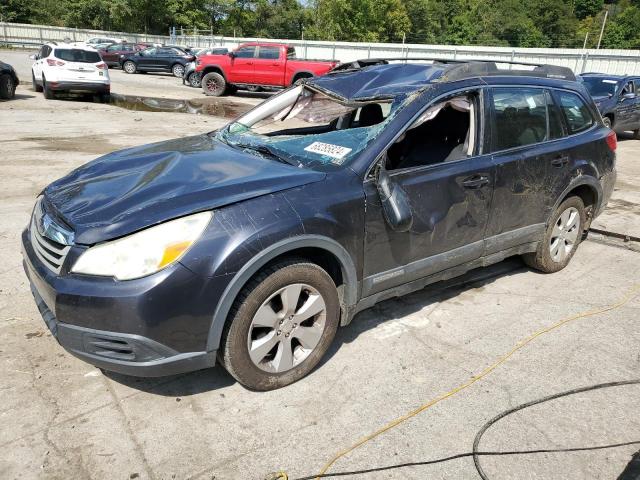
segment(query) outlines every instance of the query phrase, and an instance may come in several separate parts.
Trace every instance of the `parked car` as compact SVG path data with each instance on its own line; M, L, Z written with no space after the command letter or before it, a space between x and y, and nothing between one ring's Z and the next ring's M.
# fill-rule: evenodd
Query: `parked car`
M117 43L111 44L104 48L98 50L102 58L109 67L119 67L121 63L121 59L125 56L151 47L151 44L141 43L128 43L125 42L121 43Z
M119 151L90 162L49 185L37 199L29 227L22 234L24 264L38 308L59 343L73 354L98 367L132 375L159 376L205 368L220 362L241 384L256 390L271 390L301 379L315 367L328 349L339 325L348 325L356 313L386 299L402 295L514 255L523 255L527 264L543 272L555 272L567 266L592 220L603 210L615 185L616 134L604 125L589 94L568 68L542 65L532 70L504 69L487 62L451 63L441 61L431 64L392 63L318 77L279 93L218 131Z
M138 52L128 54L120 58L120 63L124 71L130 74L138 72L171 72L175 76L179 78L183 77L185 66L195 58L194 56L174 47L153 47Z
M196 69L202 79L202 88L207 95L214 96L219 96L239 88L281 88L289 86L304 79L326 74L339 63L335 61L297 59L295 47L284 44L262 43L247 43L239 46L236 50L229 52L227 56L213 55L204 55L200 57Z
M14 68L10 65L1 61L0 62L0 99L14 99L16 87L19 85L19 80L16 73Z
M595 73L581 74L581 79L593 98L604 120L605 124L617 132L632 131L635 139L640 139L640 76L619 76Z
M123 40L114 38L112 37L94 37L85 41L84 43L91 46L101 45L119 43L123 42Z
M107 66L95 49L81 44L72 44L51 42L42 46L37 54L29 56L35 61L32 67L32 81L33 89L37 92L43 91L46 99L53 99L55 93L63 91L69 92L92 93L99 96L104 100L108 99L110 92L110 79Z
M192 86L190 87L201 88L201 78L200 74L195 72L195 70L198 60L198 58L204 55L225 55L228 53L228 49L224 47L214 47L203 49L195 53L196 59L186 65L184 74L183 75L183 83Z

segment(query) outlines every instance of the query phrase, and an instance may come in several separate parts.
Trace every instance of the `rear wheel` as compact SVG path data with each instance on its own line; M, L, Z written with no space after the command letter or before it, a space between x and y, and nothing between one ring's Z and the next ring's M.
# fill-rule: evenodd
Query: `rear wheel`
M566 267L570 261L582 239L583 230L585 223L585 210L583 202L579 197L573 196L566 199L557 209L551 218L542 241L538 244L537 252L524 255L523 258L526 264L531 267L546 273L556 272Z
M55 95L53 91L51 89L46 81L45 77L43 76L42 82L44 95L45 99L53 99Z
M123 69L126 73L131 74L136 73L137 68L135 63L131 61L125 61L123 65Z
M173 75L178 78L182 78L184 74L185 69L183 65L182 65L178 63L173 65L172 70Z
M189 75L187 80L190 86L196 88L200 88L201 86L201 76L198 72L194 72L190 74Z
M42 92L43 89L41 85L38 85L36 81L35 76L32 71L32 86L34 91L37 92Z
M220 96L224 94L227 87L226 82L223 76L216 72L206 73L202 79L202 87L205 94L209 96Z
M11 99L15 96L15 92L16 86L12 76L8 74L0 75L0 99Z
M335 335L338 326L340 309L336 287L330 276L319 266L301 259L293 259L278 263L258 274L242 291L231 310L229 322L224 330L221 345L221 361L230 374L247 387L254 390L271 390L288 385L304 377L315 367L327 350Z
M248 91L251 92L259 92L262 90L261 87L260 87L256 85L248 85L247 88Z

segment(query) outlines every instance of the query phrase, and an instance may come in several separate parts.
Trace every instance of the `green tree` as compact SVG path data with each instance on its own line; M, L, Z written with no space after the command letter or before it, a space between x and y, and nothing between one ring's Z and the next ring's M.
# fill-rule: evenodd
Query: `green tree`
M574 8L575 16L580 20L584 19L588 17L592 17L596 15L601 12L604 6L604 0L574 0Z

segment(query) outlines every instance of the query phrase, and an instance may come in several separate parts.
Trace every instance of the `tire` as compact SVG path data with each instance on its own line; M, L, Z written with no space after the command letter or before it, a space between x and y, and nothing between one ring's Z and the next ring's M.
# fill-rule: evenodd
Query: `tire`
M225 92L227 88L226 82L223 76L216 72L212 72L206 74L202 79L202 88L204 92L207 96L216 96L214 97L222 96Z
M523 259L528 266L545 273L552 273L561 270L567 266L581 242L586 218L583 201L578 196L572 196L563 201L551 217L546 229L543 239L539 244L536 252L523 255ZM553 254L554 250L558 254Z
M178 78L182 78L183 77L185 68L182 64L177 63L173 65L171 70L173 75Z
M12 76L8 74L0 75L0 99L11 99L15 96L15 92L16 86Z
M200 74L194 72L188 75L187 82L190 86L195 88L199 88L202 86Z
M42 86L37 84L35 77L32 70L32 86L34 91L37 92L42 92L43 90Z
M247 91L252 92L258 92L262 91L262 88L260 86L254 85L248 85L247 87Z
M133 74L137 72L137 67L135 63L131 61L125 61L122 66L123 70L124 71L129 74Z
M612 122L610 118L605 116L604 118L603 116L603 121L604 125L608 128L612 128Z
M48 85L44 76L43 77L42 83L43 87L44 97L46 99L54 99L55 95Z
M222 336L220 351L220 360L228 372L240 383L251 390L264 391L280 388L295 382L307 375L318 363L332 342L339 324L340 308L336 286L328 273L317 265L302 259L291 259L266 268L247 284L234 303ZM305 319L305 311L310 308L318 312ZM290 299L292 307L287 309L286 297ZM252 356L250 352L251 346L258 344ZM307 342L308 348L303 345Z

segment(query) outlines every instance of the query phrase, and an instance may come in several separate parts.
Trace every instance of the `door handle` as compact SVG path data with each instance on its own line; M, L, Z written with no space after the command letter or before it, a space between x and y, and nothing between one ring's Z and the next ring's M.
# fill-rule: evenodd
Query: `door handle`
M475 175L466 179L462 183L463 187L469 189L478 189L489 183L489 178L483 175Z
M566 166L569 162L569 157L565 155L561 156L559 156L552 160L551 163L554 167L559 168Z

